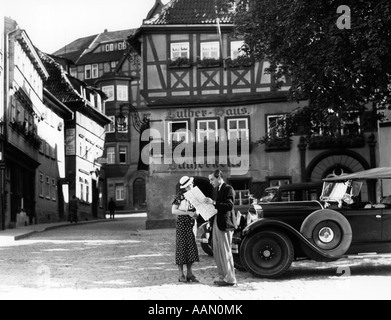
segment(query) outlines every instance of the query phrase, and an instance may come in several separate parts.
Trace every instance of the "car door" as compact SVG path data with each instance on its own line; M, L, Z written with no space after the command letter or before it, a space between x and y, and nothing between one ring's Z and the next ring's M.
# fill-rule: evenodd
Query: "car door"
M382 241L382 209L369 208L371 209L344 209L343 212L345 216L348 220L351 226L352 230L352 243L373 242Z
M383 214L382 233L382 240L385 241L391 241L391 208L387 208L383 209Z

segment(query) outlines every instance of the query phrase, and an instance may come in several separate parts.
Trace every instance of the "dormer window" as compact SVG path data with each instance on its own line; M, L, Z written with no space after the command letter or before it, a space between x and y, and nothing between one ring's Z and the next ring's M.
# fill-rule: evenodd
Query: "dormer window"
M106 44L106 50L107 52L114 51L114 44L112 43L110 44Z

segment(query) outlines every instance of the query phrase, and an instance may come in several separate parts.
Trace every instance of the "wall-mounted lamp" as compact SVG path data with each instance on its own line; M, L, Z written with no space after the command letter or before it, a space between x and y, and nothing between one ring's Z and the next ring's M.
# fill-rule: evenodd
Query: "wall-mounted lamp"
M126 117L123 113L123 107L128 107L129 110L131 115L134 128L140 133L145 128L149 127L150 119L150 115L148 114L144 114L143 118L141 119L139 112L132 104L121 104L120 107L120 112L118 116L117 117L117 121L118 125L121 129L126 130L127 123L126 122Z

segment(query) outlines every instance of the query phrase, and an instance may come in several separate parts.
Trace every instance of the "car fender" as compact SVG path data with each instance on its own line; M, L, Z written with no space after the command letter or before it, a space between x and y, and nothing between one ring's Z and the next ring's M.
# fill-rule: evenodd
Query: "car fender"
M296 240L301 246L305 246L311 254L310 258L317 261L334 261L335 257L331 256L326 252L318 248L307 239L298 231L288 224L281 221L276 220L266 219L260 218L260 219L252 223L245 228L242 232L242 239L247 236L261 230L269 229L278 230L283 232L292 240Z

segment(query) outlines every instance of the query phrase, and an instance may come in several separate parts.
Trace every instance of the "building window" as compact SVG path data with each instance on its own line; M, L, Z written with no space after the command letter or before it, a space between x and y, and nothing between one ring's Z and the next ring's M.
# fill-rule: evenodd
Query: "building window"
M117 66L117 62L116 61L112 61L111 64L111 68L115 69Z
M121 164L125 164L127 161L127 147L122 146L122 147L119 148L119 161Z
M184 141L187 143L189 142L189 125L188 121L177 121L175 122L168 122L168 142L170 145L173 141L177 142Z
M283 133L281 120L283 119L284 115L268 115L267 118L267 133L268 137L273 138L282 138Z
M85 185L85 194L86 196L85 201L88 202L89 202L90 191L89 182L86 180L84 181Z
M44 181L44 177L43 173L40 173L39 176L39 197L44 197L45 186Z
M108 147L107 150L107 163L110 164L115 164L115 147Z
M237 139L237 140L242 139L249 139L249 130L248 121L247 117L242 119L228 119L227 125L228 129L228 140L232 140Z
M245 45L244 41L232 41L231 44L231 59L236 59L240 56L242 56L246 55L246 52L241 49L245 46Z
M107 125L106 126L106 133L114 133L115 131L115 116L109 116L109 118L111 121L112 122Z
M84 142L80 141L79 146L79 155L80 157L84 157L84 152L83 148L84 149L83 143Z
M117 88L117 100L120 101L128 101L128 86L120 85L118 85Z
M217 42L207 42L201 43L201 59L210 58L219 59L220 57L220 44L217 40Z
M56 201L56 200L57 196L56 198L57 188L56 181L53 177L52 179L51 194L52 200L55 201Z
M125 192L124 185L122 184L117 184L115 187L116 202L117 201L121 201L125 200Z
M183 42L185 43L172 43L171 46L171 60L173 60L173 61L179 58L189 58L190 56L189 51L190 53L190 46L188 42Z
M269 185L270 187L286 185L290 184L292 180L291 181L291 177L271 177L269 178L268 179Z
M92 64L92 78L96 79L97 78L99 77L99 66L98 64L94 64L93 66Z
M233 187L236 193L235 200L235 205L240 206L246 205L250 205L250 200L251 202L250 195L250 189L249 184L250 186L250 181L249 179L245 179L241 180L231 179L233 180L229 180L230 185Z
M103 88L102 86L102 91L105 93L108 98L106 101L114 101L115 96L114 93L114 86L104 86Z
M119 125L118 121L117 124L117 128L118 132L124 133L128 132L129 128L128 122L129 123L128 119L128 115L125 115L124 121L124 125L123 126Z
M91 65L86 65L85 68L85 79L91 79Z
M203 142L206 140L211 140L218 141L218 121L216 120L198 120L197 123L197 142Z
M51 192L50 187L50 179L47 175L46 178L46 188L45 192L46 190L45 195L46 199L50 199Z
M84 195L84 180L81 178L79 178L80 192L80 200L83 201L85 200Z
M73 77L77 78L77 68L75 67L71 67L70 70L70 75Z

